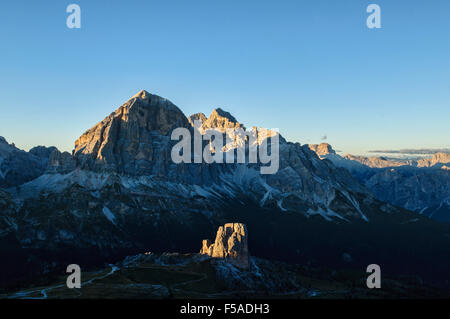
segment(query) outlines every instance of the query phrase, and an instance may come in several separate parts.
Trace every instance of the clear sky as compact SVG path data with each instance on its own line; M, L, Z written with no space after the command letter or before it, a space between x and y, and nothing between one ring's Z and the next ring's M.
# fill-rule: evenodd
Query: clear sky
M86 130L109 114L141 89L166 97L180 107L186 115L198 112L210 113L213 108L220 107L228 111L248 127L254 125L278 129L289 140L304 143L329 142L337 150L359 154L375 149L428 148L450 148L450 0L375 0L371 1L353 0L264 1L240 0L125 1L97 0L14 0L0 3L0 135L24 149L37 145L54 145L63 150L71 151L75 140ZM368 29L366 25L366 8L371 2L381 6L382 29ZM68 29L66 25L66 8L71 2L81 6L81 29Z

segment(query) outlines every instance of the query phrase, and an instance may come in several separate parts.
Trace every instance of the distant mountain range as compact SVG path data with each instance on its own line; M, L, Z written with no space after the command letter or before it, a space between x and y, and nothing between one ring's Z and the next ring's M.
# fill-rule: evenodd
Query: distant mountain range
M255 141L258 145L275 136L279 138L279 170L274 174L260 174L261 163L173 163L170 152L177 142L171 139L172 130L180 127L203 135L211 129L227 135L226 128L246 128L229 113L221 109L214 110L209 117L200 113L186 117L181 110L167 99L141 91L96 125L80 136L72 154L60 152L56 149L40 147L24 152L0 139L0 252L6 261L0 265L0 287L17 288L31 282L35 283L45 274L64 271L67 264L77 263L86 267L96 267L143 251L162 252L198 252L202 238L212 238L219 225L238 222L246 224L251 235L248 245L252 256L311 265L324 265L334 268L364 269L368 264L379 263L392 274L413 275L443 285L442 276L449 277L450 261L450 238L449 225L426 218L426 209L420 214L411 211L420 209L420 201L409 202L408 188L397 188L404 182L383 179L384 174L389 176L391 168L382 168L379 172L359 161L340 157L328 146L320 145L316 147L287 141L276 132L258 127L246 131L257 137ZM424 190L424 201L431 205L439 203L427 197L444 197L449 181L441 178L450 172L431 160L426 170L440 172L427 183L432 183L433 191ZM245 144L245 153L249 152L245 136L237 135L224 148L224 152L237 152L238 147ZM395 168L399 179L406 178L405 187L421 177L411 177L411 169L423 170L409 165L406 171ZM394 194L381 196L381 187L393 187ZM419 191L430 184L413 185L411 189ZM200 129L193 126L194 120L203 120ZM201 147L212 143L206 138Z
M310 145L311 149L315 151L321 159L328 159L336 166L345 168L356 178L360 181L374 194L377 199L411 210L440 221L450 221L450 153L436 153L431 158L427 158L416 161L406 160L394 160L381 157L370 157L356 156L348 154L343 157L337 154L328 143L317 145Z

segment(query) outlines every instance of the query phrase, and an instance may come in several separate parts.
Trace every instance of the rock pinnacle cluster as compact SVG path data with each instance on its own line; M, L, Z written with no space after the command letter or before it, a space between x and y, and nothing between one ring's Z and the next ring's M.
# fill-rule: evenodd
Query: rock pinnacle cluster
M199 254L204 254L214 258L222 258L236 266L244 269L249 267L248 238L248 234L246 225L239 223L228 223L223 226L220 226L217 232L216 238L213 244L209 239L203 240L202 244L203 246Z

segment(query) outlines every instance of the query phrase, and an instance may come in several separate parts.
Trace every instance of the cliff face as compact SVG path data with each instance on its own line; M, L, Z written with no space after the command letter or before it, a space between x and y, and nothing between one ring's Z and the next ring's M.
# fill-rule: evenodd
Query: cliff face
M330 144L326 143L323 143L319 144L309 144L309 148L314 152L320 157L326 155L332 154L336 154L336 153L332 148Z
M150 175L162 170L170 160L170 153L171 145L170 134L173 129L180 127L190 127L188 120L178 108L168 100L141 90L140 92L134 96L105 119L83 134L75 143L74 155L77 159L79 167L99 171L112 171L132 175Z
M231 114L225 111L220 108L218 108L213 110L213 111L209 117L203 121L201 128L203 132L209 129L214 129L219 131L223 133L228 129L236 129L240 128L245 129L243 125L238 122Z
M216 238L214 243L212 243L208 240L203 240L203 246L199 254L205 254L214 258L222 258L239 267L244 269L249 267L248 237L247 229L245 225L240 223L229 223L222 226L220 226L217 232Z
M194 127L195 123L195 121L199 121L203 123L207 120L207 118L204 113L197 113L190 115L188 118L189 123Z

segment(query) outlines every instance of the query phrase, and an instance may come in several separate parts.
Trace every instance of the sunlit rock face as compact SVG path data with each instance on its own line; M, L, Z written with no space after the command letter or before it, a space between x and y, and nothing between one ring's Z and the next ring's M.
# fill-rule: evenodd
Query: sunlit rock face
M418 167L432 167L437 166L441 167L447 165L445 164L450 164L450 154L446 153L435 153L432 158L428 159L419 160L418 163ZM441 164L443 165L438 165Z
M322 156L330 154L336 154L336 153L332 148L330 144L326 143L323 143L319 144L309 144L309 148L316 153L319 157Z
M79 166L83 168L105 171L111 171L133 175L149 175L160 172L170 160L171 145L170 140L170 133L176 128L181 127L190 128L189 122L181 110L168 100L141 90L140 92L134 96L105 119L83 134L75 143L74 155L77 159Z
M239 267L244 269L249 267L248 237L247 227L241 223L229 223L222 226L220 226L217 232L215 242L211 243L209 240L203 240L203 246L199 254L205 254L214 258L222 258Z
M211 114L207 119L203 119L201 130L203 132L209 129L217 130L223 133L227 130L239 129L240 128L245 129L245 127L241 124L229 113L219 108L213 110ZM200 120L203 118L199 118Z
M207 118L204 113L197 113L190 115L188 118L189 123L194 127L195 125L195 121L197 121L201 123L204 123L207 119Z

